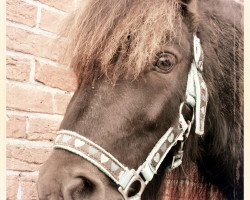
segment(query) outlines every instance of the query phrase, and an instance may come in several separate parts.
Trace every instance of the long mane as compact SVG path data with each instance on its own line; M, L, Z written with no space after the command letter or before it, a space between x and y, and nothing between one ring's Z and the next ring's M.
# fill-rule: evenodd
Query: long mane
M78 78L78 84L91 81L97 76L106 75L111 81L115 81L122 76L133 79L139 76L143 71L145 66L152 62L156 53L162 51L162 47L171 42L181 25L183 18L182 10L186 9L190 16L190 26L197 27L197 32L201 40L204 53L204 79L208 86L209 98L205 128L206 132L204 137L198 138L195 134L191 134L185 148L186 153L183 167L191 172L193 164L198 165L199 181L207 185L202 189L209 194L213 184L220 189L223 195L230 199L243 199L243 92L243 10L241 5L229 0L211 0L197 1L198 8L194 9L191 5L185 8L176 0L159 0L155 1L149 0L128 1L120 0L90 0L86 7L81 8L71 15L62 31L62 36L66 38L68 42L67 57ZM177 178L182 171L177 171L172 176ZM193 187L194 190L200 191L200 187Z
M188 142L186 148L187 156L186 165L187 169L191 160L198 166L198 171L201 176L201 182L207 183L206 191L208 195L212 187L211 184L217 186L224 196L228 199L243 199L243 9L241 5L233 1L220 0L222 1L209 0L211 1L199 1L198 7L200 22L198 30L204 52L204 79L207 84L209 93L209 101L207 110L206 123L205 128L206 132L204 137L199 139L192 134Z
M204 66L207 70L205 72L205 78L207 81L210 93L210 101L208 109L207 126L209 132L204 139L203 145L205 152L199 164L204 171L209 180L216 184L223 190L225 195L230 199L243 199L242 189L243 181L243 20L243 11L240 5L232 1L221 1L211 6L203 5L204 8L209 7L205 11L207 20L203 22L201 28L202 38L204 42L205 59L207 60ZM210 174L213 174L213 182L211 178ZM226 181L224 184L222 180Z

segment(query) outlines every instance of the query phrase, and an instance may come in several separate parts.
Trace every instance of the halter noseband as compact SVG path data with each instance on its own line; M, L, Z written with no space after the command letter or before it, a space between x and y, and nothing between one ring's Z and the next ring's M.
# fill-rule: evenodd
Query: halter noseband
M196 128L195 129L196 134L201 135L204 133L204 124L206 109L208 98L207 88L201 73L203 69L203 54L199 39L195 34L194 39L194 59L191 65L191 68L188 75L186 94L186 101L181 103L179 110L179 118L167 131L156 144L149 154L145 161L137 170L133 169L130 169L118 161L117 159L104 149L92 141L86 138L78 133L67 130L62 130L58 131L58 135L55 141L54 148L59 148L64 149L80 156L87 160L97 167L117 184L119 192L121 193L125 200L140 200L143 192L146 186L153 178L161 164L173 146L179 141L181 143L179 151L173 156L173 160L168 169L171 170L181 165L183 154L183 144L189 134L193 122L195 117ZM185 119L182 113L184 103L190 105L194 110L192 119L189 121ZM134 182L140 182L140 188L136 195L129 196L129 190Z

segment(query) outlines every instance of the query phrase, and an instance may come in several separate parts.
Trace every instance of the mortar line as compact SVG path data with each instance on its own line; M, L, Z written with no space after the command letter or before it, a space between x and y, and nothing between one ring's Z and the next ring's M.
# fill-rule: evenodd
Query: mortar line
M15 110L8 110L7 108L6 113L7 115L16 116L28 117L34 119L44 119L57 120L61 120L63 119L63 115L55 114L50 114L34 112L19 111Z
M25 2L34 6L42 8L49 11L56 12L56 13L66 15L68 12L61 10L52 6L50 6L46 4L44 4L38 1L30 0L22 0Z
M36 68L35 70L36 66L35 67L36 63L35 65L35 59L34 58L30 60L30 71L29 78L29 82L34 84L35 82L35 72Z
M19 179L18 188L17 195L16 196L16 200L21 200L22 192L21 182Z
M39 7L41 6L37 7L37 12L36 23L36 27L34 27L38 29L40 25L41 19L41 7Z
M22 177L20 176L25 177L30 177L37 176L39 175L39 171L27 172L18 171L12 170L6 170L6 176L17 176Z
M73 92L69 91L62 90L58 88L51 87L43 84L36 81L32 82L34 83L25 82L21 82L14 80L10 80L8 78L6 82L15 86L19 86L25 88L30 88L38 90L36 89L38 89L45 92L50 92L50 93L66 95L69 94L67 95L72 95Z
M27 148L42 148L51 149L53 147L53 143L52 142L44 141L32 141L25 139L21 139L7 138L6 141L6 145L16 146L17 145L25 146Z
M17 28L28 31L32 33L34 33L38 35L40 35L53 39L55 39L57 35L51 32L46 31L39 28L34 27L30 27L26 25L17 23L16 22L12 22L7 20L6 24L7 26Z

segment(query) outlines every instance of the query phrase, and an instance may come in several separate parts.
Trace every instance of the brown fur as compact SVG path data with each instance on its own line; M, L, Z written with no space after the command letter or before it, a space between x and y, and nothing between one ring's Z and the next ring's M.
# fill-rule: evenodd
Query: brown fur
M193 198L198 196L202 191L207 193L206 199L210 199L209 192L211 188L215 187L228 199L242 199L243 193L243 87L243 52L242 7L234 2L225 0L192 0L188 1L168 0L146 0L130 1L121 0L113 1L91 0L87 7L79 10L69 18L66 28L63 29L62 34L68 40L69 44L66 57L70 59L70 65L75 71L78 78L79 87L69 105L63 121L61 127L82 133L109 151L122 161L134 167L139 165L151 148L173 121L178 110L178 106L184 97L187 72L192 60L192 34L196 32L201 40L204 53L204 79L207 84L209 93L209 99L204 138L191 133L185 146L184 167L186 173L192 170L193 164L198 167L199 181L207 185L202 188L193 186ZM163 76L149 72L149 66L153 63L157 53L165 50L169 46L175 46L177 43L182 50L182 60L169 75ZM158 190L163 180L164 164L156 177L145 192L143 199L155 199L159 197ZM132 154L125 157L121 149L125 146L130 151L140 149L143 155ZM67 163L78 159L68 153L59 151L52 155L65 155L73 157L64 162L66 169L70 167ZM57 160L51 158L47 165L48 169L59 166ZM179 168L172 177L178 180L183 174ZM180 181L177 182L174 194L171 198L178 196ZM55 175L47 171L46 180ZM114 88L110 87L107 80L113 83ZM84 163L83 159L79 159L78 165ZM91 87L91 83L96 83L95 87ZM147 137L148 131L152 137ZM119 98L121 93L124 98ZM162 109L160 114L158 108ZM121 133L117 134L118 129Z

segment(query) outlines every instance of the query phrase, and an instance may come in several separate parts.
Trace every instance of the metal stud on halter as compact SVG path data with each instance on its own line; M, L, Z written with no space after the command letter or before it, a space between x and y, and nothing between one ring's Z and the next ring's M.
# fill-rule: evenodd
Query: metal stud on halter
M196 126L195 129L196 134L202 135L204 132L204 125L206 109L208 98L207 88L202 76L203 64L203 56L200 39L194 36L194 58L188 76L186 95L186 101L180 104L178 119L173 124L158 141L147 157L145 161L137 170L133 169L130 169L121 163L112 155L94 142L75 132L64 130L59 131L59 135L55 141L54 148L61 148L76 154L82 157L97 167L117 184L119 192L120 192L125 200L140 200L143 192L146 186L153 178L161 164L171 149L177 142L181 143L179 151L174 155L171 165L167 168L171 170L181 165L183 154L183 145L189 134L193 122L195 117ZM192 118L189 121L184 118L182 111L184 104L189 104L194 110ZM138 190L134 195L129 194L129 190L133 187L133 184L139 184Z

